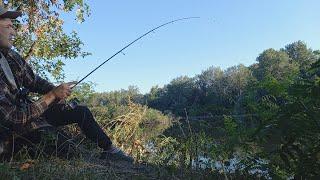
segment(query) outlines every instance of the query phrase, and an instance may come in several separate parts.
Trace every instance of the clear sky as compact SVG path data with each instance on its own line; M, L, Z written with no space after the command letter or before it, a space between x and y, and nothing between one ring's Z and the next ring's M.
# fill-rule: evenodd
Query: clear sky
M186 75L191 77L212 66L219 66L224 69L231 66L241 64L249 65L255 62L255 58L264 50L268 48L279 49L292 42L302 40L312 49L320 49L320 19L320 0L225 0L221 1L213 0L164 0L158 1L142 0L130 1L119 0L115 1L105 0L87 1L91 9L91 15L84 23L79 24L74 20L74 16L68 15L64 18L66 31L76 30L84 43L84 50L93 54L83 59L79 58L75 60L66 60L65 72L66 76L66 81L79 80L94 68L127 44L149 30L163 23L179 18L193 16L200 16L200 19L179 22L160 29L135 44L124 51L125 55L120 54L103 66L86 80L96 83L95 91L107 91L125 89L130 85L137 85L142 93L148 92L152 86L157 85L162 86L169 83L172 79L182 75Z

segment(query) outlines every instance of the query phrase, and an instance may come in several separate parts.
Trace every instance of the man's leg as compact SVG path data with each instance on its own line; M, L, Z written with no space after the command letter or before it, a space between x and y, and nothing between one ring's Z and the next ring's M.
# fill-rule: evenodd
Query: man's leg
M59 157L64 157L66 158L73 157L75 154L74 148L72 148L73 144L69 143L69 139L67 135L61 132L58 132L53 126L47 126L49 127L44 127L37 129L21 132L8 132L3 142L2 143L4 150L2 154L0 152L0 159L9 160L12 156L16 154L23 149L25 149L31 157L35 158L40 155L50 156L55 155ZM20 128L23 129L23 127Z
M102 129L95 120L92 114L89 109L85 106L78 106L74 109L70 109L70 110L63 108L64 105L60 104L55 104L47 110L44 114L44 116L50 124L57 127L74 123L77 123L80 128L87 138L97 143L99 147L105 150L109 150L111 147L112 143L110 139L104 132Z

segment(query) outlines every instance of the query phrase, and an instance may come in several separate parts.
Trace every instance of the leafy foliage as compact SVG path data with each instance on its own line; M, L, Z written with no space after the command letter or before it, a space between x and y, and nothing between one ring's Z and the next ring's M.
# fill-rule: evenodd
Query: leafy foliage
M61 18L61 14L65 12L67 13L76 10L76 18L79 22L83 22L90 13L88 5L82 0L62 0L64 1L54 0L49 1L45 0L16 1L8 0L2 0L0 3L9 9L16 9L23 12L23 16L19 20L20 22L15 24L17 29L17 34L14 43L15 48L22 54L24 58L32 64L38 74L40 74L45 77L50 75L57 80L60 80L64 78L63 71L64 59L72 59L80 56L84 57L90 54L82 51L81 48L83 44L75 31L68 34L63 30L63 26L64 22Z

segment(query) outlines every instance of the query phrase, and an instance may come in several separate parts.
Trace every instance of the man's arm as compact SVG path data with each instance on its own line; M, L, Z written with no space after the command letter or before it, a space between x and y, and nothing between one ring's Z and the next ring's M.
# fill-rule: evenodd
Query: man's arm
M30 104L27 104L26 107L22 108L14 104L8 97L8 93L4 89L6 88L1 88L0 91L0 119L3 120L12 125L24 125L36 118L38 118L48 107L51 104L57 100L65 99L67 97L71 94L70 84L66 83L64 83L59 86L55 88L51 91L46 94L40 99Z
M23 85L27 88L32 92L38 93L41 94L45 94L54 89L55 87L53 84L42 78L33 72L33 71L30 66L26 63L25 66L25 72L26 76L25 76L23 81Z
M28 104L23 108L14 104L11 100L12 99L8 98L4 92L0 92L0 119L1 119L10 124L17 125L24 125L29 122L33 119L38 117L47 109L49 104L53 102L55 98L51 95L49 94L44 96L40 99L30 104Z

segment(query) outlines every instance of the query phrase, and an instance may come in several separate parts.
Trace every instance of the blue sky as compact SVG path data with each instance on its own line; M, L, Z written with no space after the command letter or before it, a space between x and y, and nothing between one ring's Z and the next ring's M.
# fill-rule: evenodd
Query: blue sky
M226 0L222 1L210 0L170 0L152 1L148 0L126 1L122 0L112 1L87 1L91 9L91 15L83 24L78 24L74 19L74 14L66 15L64 28L68 32L77 31L84 44L84 50L92 53L92 56L70 60L66 60L65 72L66 76L66 81L79 80L94 68L127 44L149 30L163 23L179 18L193 16L200 16L200 19L179 22L162 28L136 43L124 51L125 55L120 54L110 61L86 80L96 83L95 90L99 92L126 89L130 85L136 85L142 93L148 92L152 86L168 84L172 79L182 75L186 75L191 77L212 66L219 66L224 69L241 63L247 66L255 62L255 58L264 50L268 48L279 49L292 42L302 40L312 49L320 49L320 30L319 26L320 18L320 0L270 0L266 1L248 0Z

